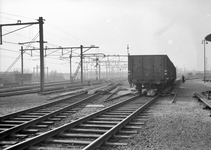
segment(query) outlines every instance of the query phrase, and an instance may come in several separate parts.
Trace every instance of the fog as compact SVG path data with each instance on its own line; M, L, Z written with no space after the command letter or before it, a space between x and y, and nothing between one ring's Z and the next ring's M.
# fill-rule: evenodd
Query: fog
M90 50L90 52L101 52L105 54L127 54L127 45L129 45L129 52L133 55L140 55L151 54L149 55L163 54L168 55L176 67L192 70L203 70L204 60L204 48L202 42L206 35L211 33L211 0L44 0L0 0L0 24L15 23L19 20L23 22L32 22L41 17L45 18L44 29L44 40L48 42L44 45L49 47L68 46L78 46L82 45L86 46L95 45L101 48ZM34 26L3 36L3 45L0 46L0 71L5 71L19 54L20 45L14 44L15 43L31 41L38 31L38 26ZM44 58L46 65L51 69L58 70L58 72L69 72L69 68L68 61L58 60L61 54L57 53L58 55ZM31 56L24 53L24 68L32 71L34 66L39 65L39 56ZM211 48L210 43L206 45L207 68L211 70ZM2 30L4 34L20 27L3 27ZM20 61L13 67L19 69L20 67ZM37 47L38 43L33 45ZM78 58L73 61L77 62Z

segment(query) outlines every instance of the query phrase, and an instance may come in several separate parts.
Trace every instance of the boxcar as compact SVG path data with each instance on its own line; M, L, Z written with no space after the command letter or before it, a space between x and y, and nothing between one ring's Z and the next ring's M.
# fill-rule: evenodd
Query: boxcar
M146 92L150 91L156 91L154 92L160 91L175 81L176 77L176 69L174 65L168 57L167 55L131 55L129 56L128 57L128 80L130 84L134 84L136 85L136 89L141 93L142 93L144 88Z

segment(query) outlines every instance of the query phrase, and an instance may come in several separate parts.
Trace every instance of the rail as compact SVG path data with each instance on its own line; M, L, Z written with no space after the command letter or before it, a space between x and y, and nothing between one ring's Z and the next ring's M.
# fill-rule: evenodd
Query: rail
M80 144L87 146L83 149L90 150L95 149L105 142L116 133L129 122L133 119L142 111L156 100L159 96L154 97L153 99L142 101L138 100L139 96L133 96L133 97L123 101L104 109L90 115L86 116L57 128L37 136L17 144L6 148L5 150L13 150L29 148L30 146L37 147L34 145L43 141L53 143ZM98 132L99 136L95 136L96 139L92 141L70 140L69 138L75 136L81 136L85 138L89 135L93 138L93 132ZM55 136L60 136L61 134L69 140L63 140L51 139ZM72 131L78 133L84 132L84 135L68 133ZM96 130L93 128L101 128L101 126L105 130Z

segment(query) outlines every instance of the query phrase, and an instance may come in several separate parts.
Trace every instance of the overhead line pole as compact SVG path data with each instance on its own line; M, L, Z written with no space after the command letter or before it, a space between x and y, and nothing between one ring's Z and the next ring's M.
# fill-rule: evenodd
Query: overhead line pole
M81 53L80 55L81 63L81 85L83 85L83 47L84 46L80 45L80 49Z
M23 55L24 51L23 50L23 46L21 46L21 85L23 85Z
M70 61L70 82L72 83L73 82L72 79L72 51L71 49L71 54L69 55Z
M44 47L43 43L44 45L43 32L43 23L44 25L43 18L41 17L39 17L39 26L40 32L39 30L40 34L39 33L40 37L40 76L41 76L40 80L41 84L40 82L41 86L40 84L41 88L41 92L44 92L45 75L44 72Z
M80 49L80 55L81 67L80 65L81 69L81 84L83 84L83 57L84 53L91 49L92 48L100 48L97 46L92 45L88 47L83 47L85 46L81 45L78 47L65 47L51 48L48 47L44 50L50 50L61 49L63 51L65 49L71 49L71 53L72 53L72 49ZM40 50L40 52L44 51L38 48L35 49L28 49L24 50L27 51ZM85 48L87 48L84 52L83 49ZM75 57L73 56L71 55L71 57Z
M2 43L2 36L5 36L3 35L2 34L2 27L5 26L11 26L24 25L28 25L39 24L40 40L40 50L39 48L40 52L40 75L41 79L40 80L40 84L41 92L44 92L44 59L43 46L44 48L43 43L44 43L43 38L43 23L44 25L43 18L41 17L39 17L38 22L31 22L25 23L21 23L21 21L16 22L18 23L8 24L0 24L0 46ZM25 49L24 51L26 51Z

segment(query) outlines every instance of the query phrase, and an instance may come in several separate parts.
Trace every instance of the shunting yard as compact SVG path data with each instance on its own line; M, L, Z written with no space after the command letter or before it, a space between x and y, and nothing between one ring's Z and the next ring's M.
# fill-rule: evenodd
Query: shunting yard
M154 149L205 149L209 149L211 146L210 140L211 138L211 131L210 127L211 123L210 110L208 109L203 109L206 105L194 98L193 92L201 93L210 89L211 89L211 83L205 83L198 79L194 80L188 80L187 79L185 83L181 83L177 94L175 98L175 102L173 104L172 101L173 95L169 95L159 98L154 104L144 111L144 116L142 119L143 124L140 124L141 128L135 130L139 131L135 134L132 134L131 138L122 139L118 139L119 143L127 143L127 146L108 146L102 145L98 150L105 150L103 149L114 150L112 149L122 150L147 149L145 150ZM34 98L30 95L32 101L34 101L34 104L42 102L45 103L47 100L47 96L34 96ZM21 98L16 99L17 104L23 105L26 101L21 102ZM93 112L97 110L94 106L93 108L88 108L87 113ZM126 81L122 86L123 89L126 88L130 89ZM120 94L124 94L128 92L123 90L119 92L119 94L114 95L117 96ZM11 108L7 106L7 112L14 111L9 109ZM8 98L1 98L0 101L4 101ZM36 97L43 97L42 101ZM115 103L115 100L112 101ZM90 110L93 109L93 111Z
M80 150L175 150L179 149L188 150L211 149L211 62L209 57L211 53L209 43L211 39L211 1L186 0L180 1L171 0L113 1L104 0L100 1L45 1L33 0L11 1L1 0L0 23L0 150L21 150L25 149L42 150L65 150L69 149Z

